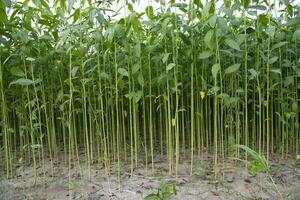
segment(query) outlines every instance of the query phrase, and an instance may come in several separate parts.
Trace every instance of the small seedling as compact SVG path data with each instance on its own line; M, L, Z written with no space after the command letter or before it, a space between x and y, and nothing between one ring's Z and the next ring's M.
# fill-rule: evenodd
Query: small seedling
M171 191L169 185L164 181L163 180L159 187L157 191L150 194L145 197L144 200L167 200L173 195L177 195L176 185L174 184L172 185L173 189L173 191Z
M272 183L280 199L283 199L282 195L277 186L275 182L272 177L271 169L265 157L264 156L259 154L259 153L244 145L237 145L235 146L243 150L249 154L253 160L250 162L246 160L242 160L238 158L234 158L234 159L249 163L251 167L251 171L254 175L255 174L259 171L261 171L265 173L268 177Z

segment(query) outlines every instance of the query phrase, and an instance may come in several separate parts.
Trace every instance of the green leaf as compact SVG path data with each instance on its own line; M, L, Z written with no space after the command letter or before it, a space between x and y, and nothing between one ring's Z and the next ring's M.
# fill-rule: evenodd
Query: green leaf
M266 30L266 32L269 36L273 38L275 35L275 30L276 32L275 27L276 26L268 26Z
M299 29L295 31L293 35L292 40L297 41L295 40L300 40L300 29Z
M246 9L248 8L250 4L250 0L241 0L242 2L243 7Z
M215 80L217 77L217 75L220 69L220 64L214 64L212 67L212 71L211 69L213 77Z
M131 3L127 3L128 10L132 12L134 11L133 7Z
M138 91L133 93L133 99L135 103L138 103L142 96L143 96L143 92L140 90Z
M138 103L140 99L141 99L143 95L143 91L141 90L140 90L136 92L130 92L129 94L125 94L125 97L131 99L133 99L135 103Z
M281 74L281 70L279 69L271 69L270 71L274 73Z
M7 22L7 17L6 13L4 9L0 9L0 22Z
M294 111L298 111L298 105L296 101L295 100L292 104L292 110Z
M3 0L3 2L4 2L6 7L11 7L11 3L12 5L11 0Z
M139 71L140 67L140 65L138 64L134 64L132 68L132 74L134 74Z
M138 83L142 86L140 87L144 87L144 78L142 73L139 73L138 78Z
M100 76L101 78L106 80L110 80L110 78L109 74L108 74L105 72L101 72Z
M209 16L209 12L211 7L211 3L212 5L211 1L207 1L207 2L204 7L202 13L202 18L204 18L204 19L208 17Z
M217 93L220 89L220 87L216 86L214 86L208 90L207 95L212 95Z
M237 147L242 149L248 153L252 158L255 161L251 163L256 165L255 166L254 169L259 170L257 169L262 170L265 172L269 174L271 170L269 166L267 161L264 156L261 155L255 151L248 147L244 145L236 145Z
M189 38L184 34L181 32L179 32L179 36L180 36L183 42L189 45L191 44L191 42Z
M45 0L38 0L41 2L42 6L48 10L50 10L50 8L48 4Z
M71 73L72 77L75 77L79 68L80 67L73 67Z
M129 74L127 70L123 68L118 68L118 73L122 75L122 76L126 76L129 77Z
M260 74L253 68L252 68L248 70L250 73L252 77L256 77Z
M234 72L238 71L241 65L242 64L239 63L232 65L229 67L225 69L225 74L230 74Z
M166 70L169 71L175 67L175 63L171 63L166 66Z
M290 86L288 85L294 84L294 77L292 76L288 76L285 78L284 85L285 87Z
M266 6L262 5L253 5L249 6L249 8L259 10L266 10L267 9Z
M145 10L146 14L147 15L149 19L153 19L154 18L154 14L153 7L151 6L147 6Z
M171 6L181 8L186 8L187 6L187 4L185 3L175 3Z
M238 43L232 39L226 39L225 42L228 46L236 50L240 51L240 48Z
M274 63L278 60L278 56L275 56L269 59L269 64L273 64Z
M31 57L27 57L26 60L31 62L35 61L35 59Z
M209 25L213 28L215 27L217 19L217 16L213 15L215 16L211 16L208 21Z
M78 7L78 10L77 8L73 14L73 22L75 22L79 19L80 15L80 10Z
M41 145L39 144L32 144L31 147L32 149L36 149L41 148Z
M204 59L209 58L212 54L213 56L213 52L211 51L202 51L204 52L200 53L199 57L200 59Z
M34 83L34 81L29 79L21 78L19 79L18 79L10 83L9 86L14 85L28 86Z
M194 4L201 8L203 8L203 5L201 1L199 0L193 0Z
M273 45L272 50L274 50L283 46L287 44L287 43L285 40L284 42L280 42Z
M25 77L25 74L20 68L16 67L12 67L10 70L10 71L12 75L21 77Z
M143 199L146 200L160 200L160 198L156 193L152 193L148 195Z
M177 195L177 193L176 184L173 184L173 194L176 195Z
M214 37L214 32L213 30L209 30L206 34L204 38L205 45L209 48L212 49L214 49L215 45L214 40L215 42Z
M169 57L170 53L165 53L164 55L163 53L163 58L162 59L163 63L166 63Z

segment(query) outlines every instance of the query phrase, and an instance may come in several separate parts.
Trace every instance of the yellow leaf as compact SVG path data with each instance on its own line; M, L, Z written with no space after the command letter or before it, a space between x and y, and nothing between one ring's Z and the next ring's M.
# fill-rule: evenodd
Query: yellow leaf
M300 160L300 155L297 155L296 158L296 160Z
M204 99L205 95L205 91L200 91L200 95L201 99Z
M172 120L172 126L175 126L176 125L176 121L174 117Z

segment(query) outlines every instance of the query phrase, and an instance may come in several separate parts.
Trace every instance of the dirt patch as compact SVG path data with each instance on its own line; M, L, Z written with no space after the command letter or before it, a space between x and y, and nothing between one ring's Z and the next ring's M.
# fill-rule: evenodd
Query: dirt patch
M33 167L29 166L19 169L19 175L10 179L2 178L0 182L0 200L43 200L86 199L91 200L106 199L123 199L121 200L141 199L152 192L156 192L162 180L167 182L170 186L176 183L177 195L170 198L176 200L185 199L189 200L212 199L222 199L226 200L245 199L278 199L278 195L271 182L263 173L259 173L254 176L250 174L246 177L243 165L237 166L230 160L226 161L223 169L220 165L220 177L218 181L215 181L212 169L212 158L207 158L195 163L193 175L189 176L189 160L181 161L179 165L179 174L177 178L169 175L166 159L158 159L155 164L156 171L156 175L151 175L151 169L146 170L145 166L141 165L135 168L133 176L130 175L130 163L121 163L122 172L119 180L112 165L111 172L110 176L106 176L104 167L99 164L94 164L91 169L91 180L88 179L88 167L81 163L80 171L75 164L69 174L68 166L62 163L56 163L52 169L47 164L44 174L42 168L38 168L39 176L34 187L33 185ZM284 195L284 199L300 199L300 171L299 164L294 158L288 158L287 160L279 161L275 159L271 161L273 177L280 192Z

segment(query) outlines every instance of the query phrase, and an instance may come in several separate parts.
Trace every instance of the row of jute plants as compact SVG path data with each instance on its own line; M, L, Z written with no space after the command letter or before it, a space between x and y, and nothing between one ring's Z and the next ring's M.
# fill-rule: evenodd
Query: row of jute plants
M198 0L177 2L162 2L159 9L154 10L150 0L144 12L136 13L131 2L123 1L121 10L117 11L111 8L108 2L54 0L53 5L44 0L13 2L1 0L0 5L0 62L1 130L0 141L1 162L8 178L14 175L18 167L33 164L35 181L38 176L38 167L45 174L48 163L53 169L53 163L58 160L64 161L71 171L74 165L80 169L86 165L91 177L91 166L105 167L107 175L113 172L118 174L127 173L134 174L134 169L143 163L149 174L155 174L157 160L163 159L167 162L170 175L178 176L180 162L190 160L190 174L192 174L194 163L200 161L209 155L213 155L213 167L216 180L222 176L218 166L226 167L226 160L233 156L247 160L247 153L241 152L235 144L242 144L255 150L269 161L275 153L284 159L290 154L299 154L300 133L299 128L300 23L300 7L287 1L274 2L257 0L225 1L218 8L215 1L202 2ZM126 163L130 164L130 171L126 172L121 167ZM119 12L125 13L123 17L114 17Z

